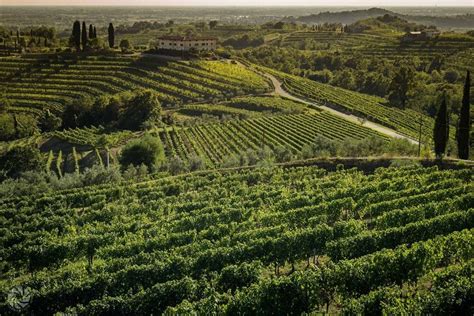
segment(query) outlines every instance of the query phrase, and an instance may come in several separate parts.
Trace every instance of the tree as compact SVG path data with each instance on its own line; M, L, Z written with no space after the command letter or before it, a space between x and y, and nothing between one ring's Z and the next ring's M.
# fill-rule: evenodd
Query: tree
M90 24L89 27L88 37L89 39L93 39L94 37L94 32L92 24Z
M84 22L82 22L82 37L81 35L82 47L83 51L85 50L88 44L88 38L87 34L86 23Z
M210 21L209 24L209 28L212 29L213 29L217 26L218 22L219 21L212 20L214 21Z
M435 146L435 153L437 158L442 158L445 152L448 140L449 134L448 114L447 109L446 98L443 94L442 102L435 119L434 132L433 134Z
M96 27L94 25L93 30L93 38L96 39L97 37Z
M469 145L470 125L470 73L468 69L466 76L461 107L457 132L458 156L461 159L469 159L469 151L470 143Z
M122 39L120 42L119 46L123 52L126 51L131 48L131 47L130 43L128 39Z
M165 158L163 146L159 138L146 134L145 136L139 139L131 141L126 145L121 154L120 158L120 162L124 170L130 165L138 166L145 165L147 166L149 170L152 170L160 164L164 162Z
M125 101L125 110L121 113L120 122L120 126L125 129L136 130L143 128L147 124L152 124L160 120L161 110L161 105L157 97L156 93L151 90L140 90L129 99Z
M389 89L389 101L394 104L404 109L408 100L408 93L413 83L414 77L414 73L412 69L408 66L402 65L399 70L395 75L392 80Z
M72 41L77 50L80 50L81 38L81 27L80 22L76 20L73 25L72 37Z
M67 104L62 114L62 126L65 128L73 128L88 125L92 125L95 123L95 119L92 115L92 109L94 104L94 100L89 97L82 97L84 98L77 99L72 102Z
M58 117L53 114L48 110L46 110L39 120L38 125L42 132L47 132L57 130L62 124L62 119Z
M108 39L109 47L112 48L114 47L115 42L114 28L112 23L110 23L108 29Z
M9 177L18 177L22 173L28 171L38 171L42 169L43 165L42 155L37 147L29 146L18 146L14 147L0 157L0 169L4 170L6 175Z

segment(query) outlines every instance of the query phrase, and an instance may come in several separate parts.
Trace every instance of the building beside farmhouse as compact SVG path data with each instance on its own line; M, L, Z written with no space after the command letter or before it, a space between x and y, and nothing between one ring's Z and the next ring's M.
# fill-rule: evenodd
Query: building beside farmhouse
M440 32L436 30L432 29L429 29L421 31L408 32L402 37L402 41L406 42L413 41L418 41L429 40L438 37L440 34Z
M163 36L158 38L158 48L161 49L179 51L187 51L194 50L201 51L205 50L206 51L215 50L217 45L217 38L211 37L199 37L177 36Z

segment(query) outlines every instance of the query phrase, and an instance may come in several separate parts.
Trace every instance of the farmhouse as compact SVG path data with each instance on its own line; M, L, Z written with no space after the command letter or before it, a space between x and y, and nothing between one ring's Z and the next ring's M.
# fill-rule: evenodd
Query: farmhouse
M427 29L427 30L420 31L408 32L402 37L402 41L419 41L428 40L436 37L440 35L440 32L436 30L431 29Z
M208 51L216 49L217 42L217 38L211 37L198 37L176 36L163 36L158 38L158 48L161 49L180 51L188 51L192 49L201 51L204 50Z

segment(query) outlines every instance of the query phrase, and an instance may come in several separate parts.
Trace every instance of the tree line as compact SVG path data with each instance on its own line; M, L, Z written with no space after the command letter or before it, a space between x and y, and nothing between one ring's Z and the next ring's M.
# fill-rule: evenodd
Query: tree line
M459 118L456 131L456 137L458 148L458 157L461 159L469 159L470 139L469 141L470 133L470 73L468 69L466 76L463 92L462 104L460 109ZM436 116L433 134L434 143L434 150L437 158L442 158L445 154L449 136L449 115L446 100L446 96L444 93L441 105L439 108Z
M95 25L89 24L88 31L85 20L82 23L82 28L80 21L76 20L73 24L72 33L70 39L70 44L75 47L77 51L81 51L79 50L85 51L97 37L97 30ZM110 48L113 48L115 44L115 31L112 23L110 23L108 29L108 43Z

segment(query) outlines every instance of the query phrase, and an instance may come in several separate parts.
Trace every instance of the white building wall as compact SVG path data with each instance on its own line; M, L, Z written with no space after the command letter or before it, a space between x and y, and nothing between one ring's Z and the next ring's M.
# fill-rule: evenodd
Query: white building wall
M167 49L181 51L188 51L192 48L199 50L212 50L216 49L217 41L212 39L207 40L180 40L158 39L158 47L162 49Z

